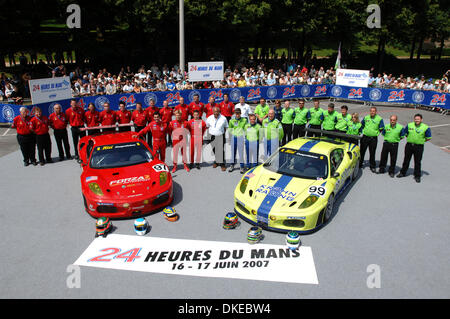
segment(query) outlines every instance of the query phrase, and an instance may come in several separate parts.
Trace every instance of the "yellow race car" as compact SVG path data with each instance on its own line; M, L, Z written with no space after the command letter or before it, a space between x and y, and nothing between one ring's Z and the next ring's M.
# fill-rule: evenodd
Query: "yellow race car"
M257 225L265 229L282 232L295 231L302 233L310 232L322 226L332 217L335 200L352 181L356 179L359 169L360 148L355 144L340 139L323 138L299 138L290 142L276 151L265 163L247 171L235 189L234 196L235 212L243 219L252 224Z

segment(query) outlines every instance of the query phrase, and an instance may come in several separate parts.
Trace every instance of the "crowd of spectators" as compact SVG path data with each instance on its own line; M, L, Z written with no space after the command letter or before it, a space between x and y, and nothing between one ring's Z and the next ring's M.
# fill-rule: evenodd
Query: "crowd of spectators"
M154 63L148 69L143 65L133 70L130 66L122 67L120 71L113 73L105 68L95 71L89 68L82 68L78 66L70 70L63 64L52 67L45 65L41 61L37 64L49 77L70 76L73 97L127 93L138 93L152 91L166 91L196 89L245 87L279 85L314 84L335 84L336 75L333 67L326 69L322 67L299 65L295 63L285 63L279 68L270 68L261 63L250 67L242 66L236 67L226 66L223 81L197 82L189 82L187 70L184 77L178 65L169 68L165 63L161 68ZM450 92L450 70L446 71L440 79L427 79L422 75L415 77L405 77L402 73L397 77L387 73L380 73L375 76L374 69L370 69L369 87L374 87L404 89L433 90L446 93ZM20 104L24 96L28 96L28 81L31 77L29 72L25 72L21 78L9 79L4 73L0 75L0 100ZM18 89L19 83L23 84L23 93Z

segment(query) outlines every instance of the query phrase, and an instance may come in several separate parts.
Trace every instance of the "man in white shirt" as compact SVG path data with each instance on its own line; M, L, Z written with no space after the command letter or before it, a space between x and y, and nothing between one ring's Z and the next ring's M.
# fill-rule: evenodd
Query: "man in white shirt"
M125 84L122 89L122 92L125 93L129 93L133 92L133 85L131 85L129 80L126 80Z
M243 117L247 118L247 120L249 119L249 115L253 113L251 110L250 106L246 103L245 102L245 97L243 96L241 96L238 104L235 105L235 110L239 108L241 111L241 117Z
M209 116L206 121L206 125L208 129L208 133L211 137L209 142L212 143L212 148L215 156L215 160L213 166L215 168L220 165L223 172L226 170L225 163L225 132L228 127L228 122L225 116L221 115L220 108L215 106L213 109L213 115Z

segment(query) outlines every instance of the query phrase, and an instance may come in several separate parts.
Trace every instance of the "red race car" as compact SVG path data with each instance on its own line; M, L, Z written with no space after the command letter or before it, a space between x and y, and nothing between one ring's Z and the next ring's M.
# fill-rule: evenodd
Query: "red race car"
M156 157L146 142L132 137L136 132L117 133L101 134L86 136L80 139L78 146L81 166L83 170L80 179L83 198L86 211L94 218L104 217L115 218L133 218L144 215L165 207L173 201L173 184L171 175L167 166Z

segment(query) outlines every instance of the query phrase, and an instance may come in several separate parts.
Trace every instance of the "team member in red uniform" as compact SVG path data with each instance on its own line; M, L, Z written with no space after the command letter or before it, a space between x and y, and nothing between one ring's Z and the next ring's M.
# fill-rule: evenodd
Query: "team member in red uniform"
M35 107L35 116L30 120L32 129L36 135L36 141L38 152L39 161L41 166L45 165L45 163L53 163L51 156L51 141L49 133L49 119L45 116L42 115L42 111L39 107Z
M197 169L200 169L200 165L202 150L203 140L203 136L207 128L206 126L206 122L200 118L200 113L198 110L194 110L192 119L188 121L187 126L188 131L189 129L190 137L190 163L189 168L193 169L194 157L194 151L196 151L196 158L195 165Z
M193 103L192 101L189 105L189 113L193 119L193 112L196 110L200 111L199 112L199 117L202 118L204 110L204 105L203 103L199 101L199 96L198 94L194 94L193 99Z
M36 147L35 135L31 128L31 118L29 115L29 110L25 107L20 107L20 115L16 116L13 120L12 128L16 129L17 133L17 140L21 150L23 157L24 166L27 166L31 163L36 166L37 162L35 156L35 145Z
M101 126L108 126L115 125L117 121L115 112L109 108L111 107L110 106L108 102L104 102L104 110L100 113L99 118ZM102 129L102 132L113 132L115 131L115 127L113 128L106 128Z
M58 150L59 156L59 160L62 161L64 160L64 150L67 159L72 159L70 152L70 145L68 139L67 127L68 121L65 115L62 111L62 108L60 104L55 104L53 108L54 112L49 116L49 126L53 129L54 135Z
M161 114L161 120L168 128L169 126L169 125L172 120L173 112L173 108L170 107L167 100L165 101L163 101L163 106L159 111L160 116ZM168 141L167 145L170 146L172 145L172 141L171 134L168 134Z
M75 99L72 99L70 103L71 107L67 109L65 113L71 127L72 137L75 150L75 159L79 160L78 147L78 142L80 138L85 136L87 134L79 129L84 127L84 112L83 108L79 107Z
M95 105L94 103L89 103L88 108L88 109L84 114L84 119L87 126L88 127L95 127L100 125L100 113L96 110ZM87 135L92 135L98 133L100 133L100 129L95 129L93 130L87 131Z
M159 113L159 109L156 105L155 107L155 102L152 98L151 100L150 98L149 107L144 110L147 112L147 118L149 123L153 121L155 112L156 113ZM151 148L152 146L152 133L150 130L147 135L147 143L148 143Z
M216 107L221 107L215 101L215 99L212 95L209 99L209 103L205 105L206 118L207 118L211 115L213 115L213 108Z
M174 110L175 111L180 110L182 113L181 119L183 122L188 121L189 115L189 107L188 105L184 103L184 98L182 97L180 97L179 102L180 104L175 107Z
M153 150L157 155L159 152L159 159L164 162L165 161L166 143L167 126L162 122L159 113L154 113L154 120L137 134L138 135L133 135L133 138L141 137L151 131L152 137Z
M168 129L169 135L172 135L173 145L173 168L172 173L174 173L177 169L178 152L181 147L181 152L184 169L189 172L190 171L187 165L187 158L186 160L187 154L186 150L187 144L187 122L181 119L182 115L182 111L175 111L175 115L176 119L170 122Z
M135 132L139 132L144 128L147 126L148 119L147 114L147 112L142 108L142 104L139 102L137 103L136 104L136 108L132 113L131 119L132 119L134 125L135 131Z
M229 97L227 93L226 93L223 95L224 99L219 105L220 106L221 114L226 117L228 122L229 122L234 113L235 106L234 105L230 100L229 102Z
M116 118L118 123L121 124L130 124L132 115L131 111L127 110L126 107L126 103L122 101L120 102L119 103L119 109L116 113ZM131 131L131 126L126 126L122 127L119 127L119 132L122 132Z

